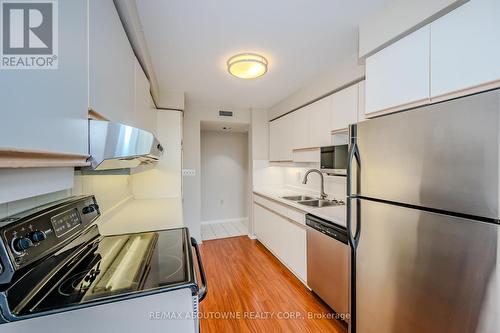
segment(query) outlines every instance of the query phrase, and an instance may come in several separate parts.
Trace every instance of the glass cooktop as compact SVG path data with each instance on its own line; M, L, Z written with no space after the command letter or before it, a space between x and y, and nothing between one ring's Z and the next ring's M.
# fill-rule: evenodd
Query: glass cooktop
M90 244L83 254L71 260L58 270L58 278L46 283L43 288L44 292L35 296L20 309L19 314L25 314L58 309L135 293L179 286L194 284L194 274L192 262L191 247L187 230L183 228L170 230L123 235L102 237Z

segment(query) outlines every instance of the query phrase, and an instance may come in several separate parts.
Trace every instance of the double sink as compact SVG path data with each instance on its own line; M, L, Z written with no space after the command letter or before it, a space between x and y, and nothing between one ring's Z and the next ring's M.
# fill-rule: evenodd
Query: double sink
M302 195L296 195L294 196L285 196L281 198L283 199L293 201L299 204L306 206L320 208L322 207L337 206L346 204L343 201L333 200L320 199L308 196Z

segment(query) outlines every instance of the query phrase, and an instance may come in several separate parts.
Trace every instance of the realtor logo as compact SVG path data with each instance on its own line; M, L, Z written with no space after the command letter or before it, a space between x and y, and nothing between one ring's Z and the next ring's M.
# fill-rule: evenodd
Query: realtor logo
M0 54L0 69L58 69L58 5L57 0L0 0L1 33Z

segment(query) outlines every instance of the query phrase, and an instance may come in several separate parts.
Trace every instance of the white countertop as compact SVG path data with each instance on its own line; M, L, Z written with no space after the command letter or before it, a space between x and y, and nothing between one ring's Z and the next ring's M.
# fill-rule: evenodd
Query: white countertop
M289 200L284 199L280 198L284 196L297 195L310 195L310 193L302 192L297 190L281 189L256 189L252 192L259 195L289 206L304 212L309 213L318 217L332 222L343 227L346 227L346 205L338 206L334 206L317 208L313 207L305 206Z
M181 198L170 198L168 199L131 199L124 202L110 212L104 214L98 222L99 230L102 235L110 235L117 234L141 232L184 227L183 216L182 202Z

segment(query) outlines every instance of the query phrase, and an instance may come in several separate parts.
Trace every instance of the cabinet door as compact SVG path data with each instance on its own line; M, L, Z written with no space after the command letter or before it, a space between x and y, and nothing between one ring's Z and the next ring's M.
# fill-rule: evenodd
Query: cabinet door
M130 44L115 7L113 0L90 0L89 5L90 11L89 32L90 78L89 107L113 121L135 126L134 95L135 58Z
M366 119L365 114L365 81L361 81L358 85L358 114L357 121L360 122L365 120Z
M35 150L59 153L88 154L87 123L88 116L87 103L88 98L87 87L88 61L87 54L87 0L58 1L59 19L59 61L57 69L49 70L40 69L34 70L19 69L5 70L0 71L0 111L2 118L0 122L0 147L15 150Z
M272 161L280 161L280 143L281 145L280 138L280 133L281 129L280 125L280 121L281 117L269 123L269 160Z
M331 130L334 131L347 130L349 125L357 122L358 114L358 84L355 84L340 91L332 95Z
M433 98L447 96L454 97L475 91L468 90L475 87L477 91L500 86L500 0L472 0L439 19L431 24L432 43L431 50L431 94Z
M331 130L330 125L331 121L331 117L332 99L330 95L310 105L311 108L309 112L309 147L316 147L327 146L331 144Z
M293 144L293 149L309 148L309 118L310 108L311 107L307 106L302 108L291 113L293 120L293 138L292 136Z
M258 240L264 244L284 264L303 281L307 281L306 246L306 233L305 226L301 226L291 221L284 217L273 212L254 203L254 222L255 234Z
M255 203L253 205L253 212L254 228L255 236L262 242L266 243L265 239L264 241L265 235L265 213L264 208Z
M430 26L425 26L366 59L366 114L370 115L377 112L390 112L428 103L430 91Z
M281 118L282 120L280 130L281 152L281 161L293 161L293 132L294 120L292 114L288 114Z
M153 133L156 133L156 111L152 102L150 91L150 85L148 80L142 69L142 68L137 60L135 60L135 118L134 122L137 127L144 129Z
M290 268L298 277L304 281L307 281L306 246L306 233L305 226L300 226L282 217L278 216L278 228L279 232L276 237L280 237L280 247L277 254L281 257L286 266Z

